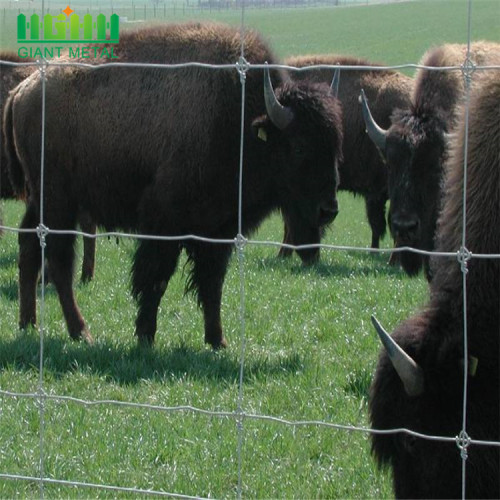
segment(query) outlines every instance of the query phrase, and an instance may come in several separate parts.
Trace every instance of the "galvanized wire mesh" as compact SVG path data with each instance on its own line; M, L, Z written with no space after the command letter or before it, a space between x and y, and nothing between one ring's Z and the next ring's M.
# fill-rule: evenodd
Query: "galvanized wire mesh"
M0 396L18 399L25 398L38 401L40 425L39 477L10 474L6 471L0 474L0 478L21 481L39 481L40 497L44 496L44 485L55 484L136 494L186 498L192 497L174 492L165 492L73 481L59 480L46 477L44 452L45 436L44 431L45 407L47 401L67 402L87 408L106 405L160 412L189 412L214 417L234 420L237 434L238 477L237 496L242 497L244 473L242 469L243 433L246 420L256 420L276 423L292 427L315 426L329 428L333 430L377 434L389 434L404 433L427 440L457 443L463 464L462 475L462 491L465 498L467 482L467 447L472 445L500 447L500 442L477 440L467 434L467 378L468 363L464 363L463 406L463 423L461 433L457 436L439 436L422 434L408 429L379 430L322 421L287 420L270 415L253 414L245 411L244 398L244 383L246 337L245 324L245 250L250 245L263 245L280 248L284 244L276 241L259 241L248 239L242 234L242 188L245 181L243 171L244 143L245 82L247 73L256 69L263 69L263 65L251 65L245 59L245 49L242 36L240 60L228 65L217 65L194 63L166 64L111 63L100 66L79 63L41 60L36 63L42 75L42 123L45 124L45 73L48 65L61 65L82 66L94 71L105 71L110 67L155 67L166 71L183 67L202 67L217 71L230 69L238 73L241 84L241 129L239 181L238 230L233 239L212 239L193 234L177 236L160 236L110 232L91 234L75 230L54 230L44 225L44 160L45 126L41 130L42 151L40 160L41 176L40 220L37 229L23 230L5 226L0 226L4 231L36 233L40 241L42 264L45 259L45 239L50 234L69 234L95 238L118 237L136 239L153 239L161 241L180 241L187 240L234 245L238 259L240 306L240 369L238 399L235 411L214 411L189 405L171 407L110 400L84 400L67 396L48 394L45 389L44 364L45 322L45 271L42 265L39 332L40 342L39 377L37 393L18 393L0 390ZM298 68L282 65L269 65L269 67L291 69L295 71L306 71L311 69L374 70L426 69L430 71L462 71L466 84L466 128L463 201L462 244L455 252L430 252L408 247L393 249L379 249L321 244L296 246L287 244L285 246L292 249L320 248L326 251L347 251L381 253L409 251L424 255L456 259L463 275L463 292L464 359L468 359L467 348L467 265L470 259L500 259L500 254L473 254L467 250L466 217L466 202L469 96L472 80L477 71L500 70L498 66L476 66L471 63L470 54L471 31L470 6L473 0L469 0L468 37L468 53L463 65L437 68L410 63L392 66L333 66L323 65ZM242 6L241 33L245 30L245 10ZM20 65L3 60L2 64Z

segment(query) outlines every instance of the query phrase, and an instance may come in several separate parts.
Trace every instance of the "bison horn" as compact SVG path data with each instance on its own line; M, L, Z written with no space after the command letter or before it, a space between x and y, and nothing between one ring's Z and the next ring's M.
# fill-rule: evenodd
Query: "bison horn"
M370 138L374 143L380 150L382 152L386 151L385 150L387 134L387 131L383 129L377 124L373 118L369 108L365 94L363 89L361 89L360 102L362 105L362 110L367 132Z
M424 389L424 379L422 370L418 365L394 340L385 330L374 316L371 317L372 322L378 334L395 369L402 381L407 394L411 397L415 397L423 393Z
M333 77L330 87L332 90L335 98L339 97L338 96L340 79L340 69L336 67Z
M283 130L290 124L294 117L293 111L290 108L282 106L277 99L272 86L268 67L266 67L264 71L264 94L266 109L268 115L271 121L278 129Z

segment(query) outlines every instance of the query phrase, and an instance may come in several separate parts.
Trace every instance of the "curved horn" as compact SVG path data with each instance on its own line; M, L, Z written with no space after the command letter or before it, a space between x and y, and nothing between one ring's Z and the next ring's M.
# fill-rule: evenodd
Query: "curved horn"
M366 127L366 131L373 142L379 148L381 152L385 151L387 131L383 129L377 124L373 118L369 108L365 94L363 89L361 89L361 93L359 99L360 104L361 102L363 115Z
M271 81L268 67L266 67L264 71L264 95L267 114L272 122L278 129L282 130L286 128L294 118L294 115L291 109L283 106L279 103L274 93Z
M380 338L395 369L403 383L407 394L411 397L415 397L423 393L424 389L424 379L422 370L418 365L393 339L385 330L374 316L371 316L371 320Z
M336 67L333 77L330 87L332 90L335 98L339 97L338 96L340 79L340 69ZM338 62L337 65L339 64Z

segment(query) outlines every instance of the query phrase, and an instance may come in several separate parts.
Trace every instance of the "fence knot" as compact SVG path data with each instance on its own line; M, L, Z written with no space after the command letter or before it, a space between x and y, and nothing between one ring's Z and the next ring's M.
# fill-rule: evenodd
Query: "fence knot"
M234 239L236 249L239 251L242 251L248 242L248 241L242 234L238 234Z
M45 404L45 400L48 395L48 393L41 387L39 387L36 393L37 397L35 400L36 405L39 409L44 408Z
M468 452L467 450L471 443L471 439L470 437L465 430L462 430L459 435L455 438L457 446L460 450L461 458L465 461L468 457Z
M43 248L47 247L46 246L46 237L49 233L49 228L43 224L39 224L36 229L36 234L40 241L40 246Z
M246 74L250 66L250 63L242 56L241 56L236 64L236 67L240 76L240 82L243 84L246 79Z
M457 259L460 264L462 273L463 273L467 274L468 270L467 265L468 267L468 262L472 257L472 253L465 247L463 245L457 253Z
M472 78L473 73L476 71L476 66L475 64L469 56L468 55L466 59L464 62L461 66L461 69L463 77L464 77L466 86L469 86Z
M49 63L46 58L41 58L43 59L37 59L38 70L39 70L42 77L44 77L46 72L47 66L48 68Z

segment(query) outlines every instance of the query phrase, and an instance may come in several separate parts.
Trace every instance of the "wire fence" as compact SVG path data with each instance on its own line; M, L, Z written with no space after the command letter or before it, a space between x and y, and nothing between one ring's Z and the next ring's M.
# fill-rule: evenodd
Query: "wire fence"
M500 442L478 440L467 434L467 363L464 363L463 426L459 436L441 436L422 434L407 428L384 430L313 420L290 420L245 411L243 388L246 350L245 299L245 251L248 246L286 247L292 249L320 248L324 251L349 251L371 253L413 252L422 255L456 259L463 273L463 286L464 359L468 359L467 348L467 262L471 259L500 259L500 254L473 254L467 250L466 217L466 204L468 129L466 134L465 149L462 245L453 252L431 252L408 247L392 249L380 249L322 244L314 245L292 245L274 241L259 241L246 238L243 234L242 222L243 214L242 204L245 119L245 81L247 73L265 66L248 64L245 59L245 49L242 36L241 59L229 65L219 65L192 63L172 64L156 64L110 63L97 66L75 62L37 61L36 66L41 70L43 86L41 157L41 183L40 220L37 228L24 230L6 226L0 226L5 231L16 233L32 233L37 235L40 241L42 259L41 274L41 298L39 327L40 341L39 376L37 393L22 393L0 390L0 396L9 398L34 400L38 402L40 423L40 449L39 476L35 477L4 472L0 474L0 478L17 481L33 481L39 483L41 497L43 497L45 485L53 484L106 491L180 498L201 498L175 493L84 482L62 480L46 477L44 463L45 434L44 429L45 409L48 401L69 403L87 408L102 406L111 406L166 413L192 413L235 421L238 437L238 480L237 497L242 498L244 474L242 468L243 430L246 422L251 420L269 422L291 427L322 427L334 430L372 434L392 434L403 433L427 440L456 444L461 453L463 482L462 491L465 498L467 479L467 447L472 444L482 446L500 447ZM239 181L238 230L233 239L213 239L194 234L175 236L159 236L120 232L103 232L91 234L76 230L55 230L44 225L44 181L45 107L45 70L48 65L84 67L94 71L105 71L111 67L154 67L167 71L184 67L202 67L216 71L232 69L239 75L241 84L241 131ZM49 234L60 235L68 234L96 238L119 237L133 239L148 239L160 241L195 241L234 246L238 258L240 306L240 369L238 399L235 411L215 411L190 405L176 406L164 406L113 400L88 400L47 393L44 372L45 320L45 271L44 267L46 238ZM462 66L434 68L411 63L394 66L331 66L325 65L297 68L281 65L269 65L269 67L302 71L313 69L368 70L403 69L408 68L435 71L461 71L466 81L466 127L468 127L468 112L470 87L476 71L500 70L498 66L474 66L470 58L470 18L469 14L468 41L469 46L467 57ZM242 10L241 32L245 30L244 6ZM21 65L3 61L7 65Z
M206 11L211 12L230 10L241 10L244 4L245 8L269 9L274 8L313 7L353 7L362 5L389 4L412 0L249 0L244 2L240 0L161 0L143 1L139 0L126 2L120 1L108 3L97 0L93 2L85 2L86 13L118 10L122 18L132 20L149 20L170 18L172 14L182 13L187 16ZM40 13L40 7L29 0L4 0L0 2L0 7L4 17L7 11L27 12ZM47 3L44 13L57 13L66 6L67 2L52 0ZM71 5L77 5L76 1Z

